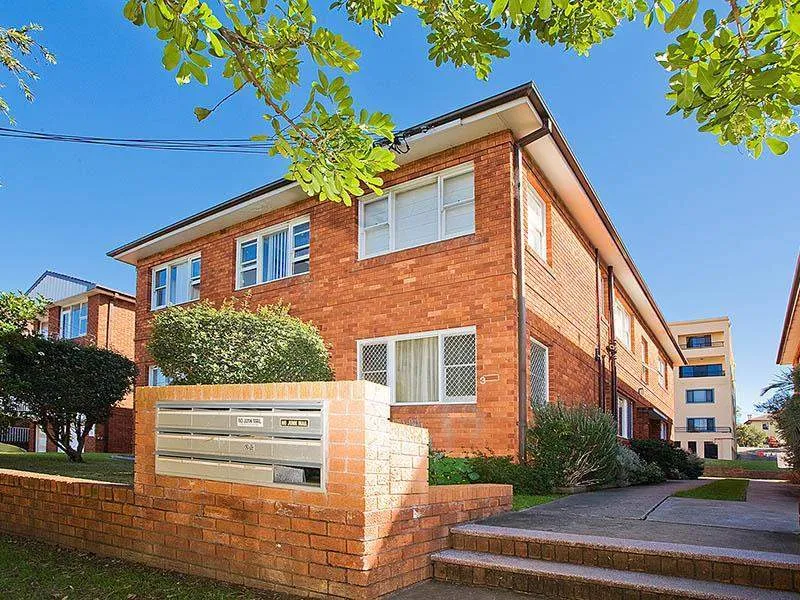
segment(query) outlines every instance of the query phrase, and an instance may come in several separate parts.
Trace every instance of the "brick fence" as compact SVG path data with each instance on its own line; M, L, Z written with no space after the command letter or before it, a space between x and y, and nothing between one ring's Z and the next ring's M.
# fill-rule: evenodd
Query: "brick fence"
M240 584L314 597L375 598L432 576L430 553L447 547L449 526L511 509L511 486L487 485L429 487L427 483L428 433L423 429L390 422L387 388L366 382L166 387L138 389L136 400L136 460L134 486L0 470L0 530L41 538L61 545ZM322 401L326 404L328 424L327 477L324 491L272 486L259 486L159 475L155 471L155 404L161 400L202 401Z

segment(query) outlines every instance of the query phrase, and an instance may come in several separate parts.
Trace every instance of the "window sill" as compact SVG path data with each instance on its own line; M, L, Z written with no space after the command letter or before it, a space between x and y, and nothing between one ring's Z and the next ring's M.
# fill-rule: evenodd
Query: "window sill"
M556 279L556 276L551 265L546 258L543 257L532 249L532 247L525 241L525 247L526 255L530 256L534 260L539 263L539 265L543 267L553 279Z
M461 401L457 402L417 402L413 403L409 402L401 403L394 402L390 403L390 407L420 406L473 406L477 405L477 401Z
M279 279L258 283L247 286L238 286L234 288L234 292L239 292L246 291L265 286L283 283L293 283L298 278L305 276L310 276L310 271L305 273L301 273L288 275Z
M172 307L176 306L180 306L196 302L198 302L201 298L187 300L186 301L175 303L153 308L150 309L150 312L156 312Z
M449 243L458 240L464 240L470 238L475 238L476 232L472 232L466 233L400 249L381 252L367 256L359 254L356 263L367 263L374 260L389 257L395 257L395 260L403 260L409 258L403 254L424 249L428 252L420 252L419 254L424 254L431 253L431 250L438 252L449 250L453 244ZM446 245L442 248L434 248L440 244Z

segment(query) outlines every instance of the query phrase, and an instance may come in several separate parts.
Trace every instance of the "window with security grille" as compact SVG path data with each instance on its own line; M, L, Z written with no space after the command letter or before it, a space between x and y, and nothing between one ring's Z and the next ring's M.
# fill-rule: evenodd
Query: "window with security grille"
M530 399L532 407L542 406L546 404L548 400L549 390L549 351L548 347L535 340L531 339L530 364L530 384L531 392Z
M388 361L387 356L387 343L376 343L362 346L361 353L361 379L373 382L382 385L388 385L387 370Z
M459 335L447 335L443 337L444 349L444 373L445 401L461 401L474 399L476 392L476 351L474 334L461 334Z
M460 329L404 335L359 341L358 378L389 386L391 395L391 402L399 404L426 404L442 402L461 403L474 403L477 395L476 338L474 327Z

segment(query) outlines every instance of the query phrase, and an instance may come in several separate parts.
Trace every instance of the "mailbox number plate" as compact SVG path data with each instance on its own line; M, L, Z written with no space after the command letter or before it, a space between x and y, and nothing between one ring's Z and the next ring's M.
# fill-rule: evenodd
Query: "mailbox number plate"
M302 427L306 428L309 427L309 419L280 419L280 427Z
M238 416L236 423L238 427L251 427L262 428L264 425L264 421L263 417Z

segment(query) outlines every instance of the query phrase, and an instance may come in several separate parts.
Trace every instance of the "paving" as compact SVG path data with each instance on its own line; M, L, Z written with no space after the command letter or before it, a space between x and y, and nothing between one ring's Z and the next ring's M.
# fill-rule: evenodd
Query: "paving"
M746 502L715 501L684 498L668 498L654 509L647 517L647 521L719 527L744 530L795 534L800 532L798 521L798 501L796 493L796 486L761 480L752 480L748 486Z
M538 600L536 595L517 593L512 591L494 588L485 588L459 585L435 581L427 581L386 596L386 600Z
M720 508L717 501L669 498L676 491L704 485L708 480L671 482L652 486L640 486L567 496L556 501L526 510L494 516L479 522L486 525L626 539L690 544L694 545L795 554L800 554L800 537L796 534L798 521L797 502L798 486L776 481L752 481L753 490L749 493L747 502L724 502ZM734 518L727 518L728 512L737 514Z

